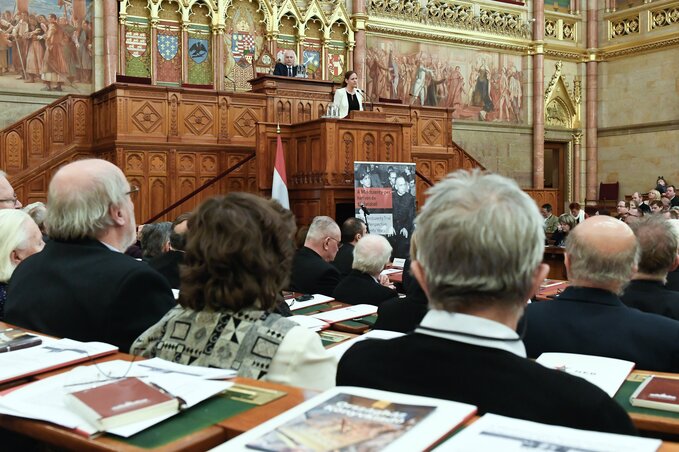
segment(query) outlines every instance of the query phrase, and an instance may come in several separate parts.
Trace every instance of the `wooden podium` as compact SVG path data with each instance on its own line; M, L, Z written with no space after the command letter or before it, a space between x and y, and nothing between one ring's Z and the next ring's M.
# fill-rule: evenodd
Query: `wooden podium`
M289 125L281 125L281 138L285 156L288 187L291 206L299 224L309 224L316 215L327 215L337 219L337 204L354 204L354 161L400 162L411 162L412 137L411 133L412 123L395 120L389 122L383 112L352 112L352 119L325 118ZM276 123L258 123L257 139L258 189L262 192L270 192L277 142Z

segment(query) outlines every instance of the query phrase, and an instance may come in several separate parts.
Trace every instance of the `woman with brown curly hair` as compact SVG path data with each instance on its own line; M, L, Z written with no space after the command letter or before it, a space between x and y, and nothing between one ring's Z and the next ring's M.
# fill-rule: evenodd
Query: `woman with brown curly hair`
M292 214L276 202L245 193L229 193L229 195L207 199L190 219L186 253L180 270L181 280L179 304L133 342L131 353L147 357L158 357L183 364L236 369L241 376L318 389L325 389L334 385L336 362L325 350L318 335L273 312L282 290L288 284L294 250L293 237L295 226Z

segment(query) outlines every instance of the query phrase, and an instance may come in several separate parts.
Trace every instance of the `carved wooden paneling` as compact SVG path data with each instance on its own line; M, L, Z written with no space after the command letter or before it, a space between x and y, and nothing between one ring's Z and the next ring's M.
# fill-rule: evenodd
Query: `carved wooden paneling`
M45 137L44 117L38 117L28 120L28 159L30 163L39 163L45 156L46 149L45 142L46 135Z
M75 140L82 141L86 141L88 137L88 134L91 129L91 120L90 107L91 103L87 101L73 101L73 135Z
M535 201L538 206L548 203L554 207L556 215L561 213L561 207L558 202L558 189L524 189L525 192Z
M23 151L23 139L21 134L22 128L17 130L12 130L5 135L4 143L5 163L5 170L10 174L22 169L24 160Z
M427 166L429 175L436 180L453 168L478 166L477 162L451 142L449 111L443 109L412 107L408 105L375 105L375 112L384 112L381 120L318 120L332 100L332 85L326 82L289 80L279 81L290 86L272 90L269 85L254 93L221 93L152 86L113 85L90 96L68 95L0 133L2 152L0 163L9 173L16 191L26 201L44 197L51 177L59 166L78 158L96 155L120 166L130 181L142 188L134 207L139 221L143 221L249 155L258 144L258 157L170 213L166 218L196 207L205 198L234 189L269 193L276 147L275 122L286 128L282 134L291 189L296 192L293 208L305 222L321 212L334 214L334 202L351 202L354 160L414 161ZM295 132L291 132L289 122L295 123ZM293 89L300 82L303 89Z
M69 127L67 114L65 109L61 106L57 106L52 109L50 122L51 126L51 140L52 144L64 144L66 141L67 136L66 136L68 128Z

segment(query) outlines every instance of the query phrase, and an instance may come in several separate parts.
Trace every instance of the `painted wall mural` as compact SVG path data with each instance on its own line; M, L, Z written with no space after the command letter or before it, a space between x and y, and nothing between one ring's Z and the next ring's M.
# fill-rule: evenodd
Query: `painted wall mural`
M92 73L93 35L92 18L93 2L89 0L0 0L0 90L11 92L37 92L41 91L87 93L92 92Z
M390 99L399 99L406 104L443 107L455 109L453 116L460 119L522 123L526 122L526 104L523 58L517 55L508 55L485 51L447 47L415 42L368 37L366 68L366 91L371 100L377 101L381 98Z

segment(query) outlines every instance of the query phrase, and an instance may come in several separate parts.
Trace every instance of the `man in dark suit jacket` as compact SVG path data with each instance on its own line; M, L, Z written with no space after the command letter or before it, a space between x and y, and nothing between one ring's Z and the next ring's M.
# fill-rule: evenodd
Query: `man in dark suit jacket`
M431 308L413 334L390 340L367 340L357 343L344 354L338 366L336 384L359 386L448 399L477 405L480 415L488 412L540 422L590 430L634 434L635 430L626 412L603 391L582 379L544 367L525 358L525 349L515 329L527 300L537 291L549 268L541 263L544 250L543 222L535 203L515 182L498 175L460 172L449 176L429 191L430 196L417 220L417 250L411 265L413 274L429 297ZM513 227L507 229L504 216L507 204L514 206ZM469 209L468 205L483 205L484 209ZM487 240L487 230L493 230L493 240ZM496 247L498 240L507 246Z
M381 303L378 309L378 317L373 327L375 329L395 331L406 333L412 332L422 320L428 310L428 301L426 295L419 284L410 274L410 259L406 259L403 272L403 287L407 296L403 298L396 297Z
M333 293L333 297L339 301L351 304L371 304L379 306L383 301L399 296L386 275L382 276L380 274L389 260L392 249L387 239L380 235L374 234L368 234L357 243L354 252L353 268L349 275L340 282Z
M354 248L356 244L367 232L365 222L357 217L349 217L343 224L341 230L342 244L332 263L339 271L343 278L347 276L352 270Z
M169 286L165 279L147 265L121 253L136 239L133 204L130 196L134 193L121 170L108 161L92 159L73 162L59 169L50 183L48 195L49 206L47 220L50 225L50 239L43 251L24 261L14 272L9 288L5 319L13 324L51 335L85 341L103 341L117 346L126 353L132 342L149 327L158 321L175 303Z
M319 216L314 218L309 228L303 248L298 249L294 256L291 276L290 289L294 291L311 294L320 294L331 296L341 278L338 270L330 263L338 252L340 240L340 228L331 217Z
M679 292L670 290L665 287L665 282L669 271L675 270L679 261L677 250L679 243L670 222L660 216L648 216L630 224L637 238L641 251L641 256L636 270L629 285L624 290L621 300L628 306L647 312L657 314L674 319L679 321Z
M148 262L150 266L164 276L173 289L180 289L180 283L179 266L183 260L186 241L187 226L190 213L183 213L176 218L171 226L171 231L169 241L170 250L153 258Z
M638 244L633 232L626 224L606 216L596 216L586 220L572 231L566 245L565 264L571 286L562 293L555 301L533 303L527 307L523 322L526 326L524 339L529 357L536 357L545 352L561 352L587 354L622 359L635 362L637 368L654 371L679 372L679 322L653 314L645 313L624 305L618 296L631 275L637 260Z
M284 63L277 62L274 69L273 75L293 77L297 75L297 68L295 64L296 58L295 52L290 49L284 51Z

